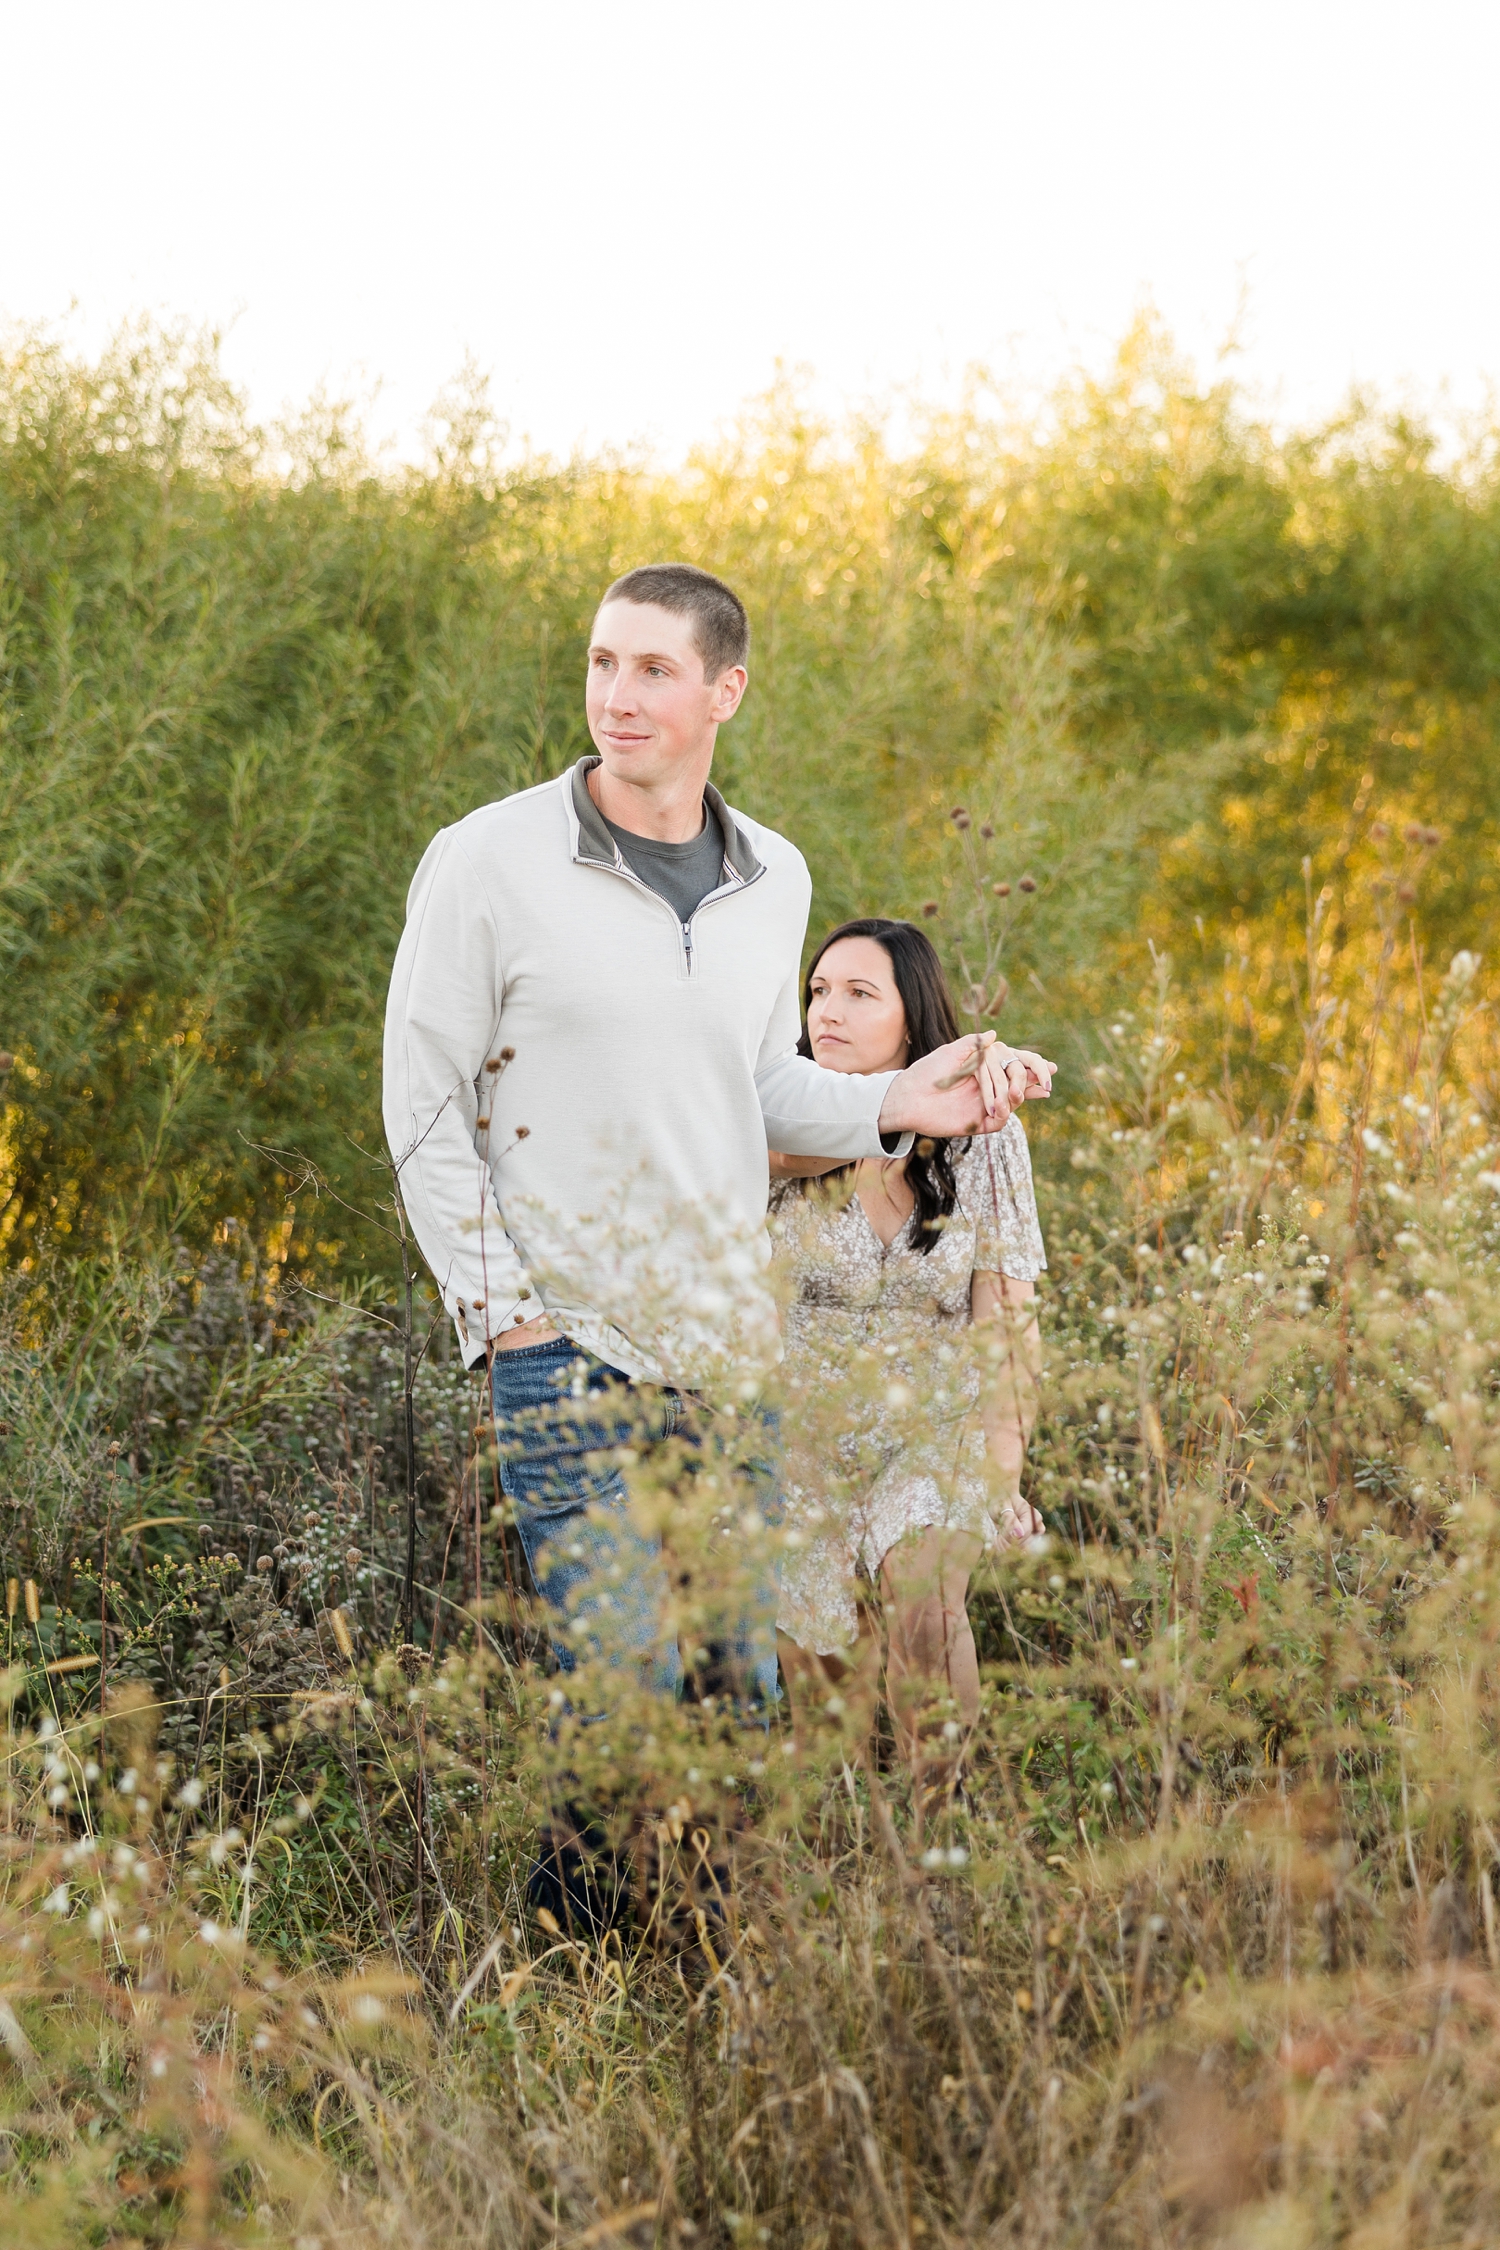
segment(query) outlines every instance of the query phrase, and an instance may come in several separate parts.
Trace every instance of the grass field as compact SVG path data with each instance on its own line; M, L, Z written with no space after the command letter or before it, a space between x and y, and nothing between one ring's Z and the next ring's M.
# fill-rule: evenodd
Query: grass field
M0 2220L14 2242L327 2245L1483 2245L1500 2238L1500 1809L1494 1776L1500 1068L1490 1001L1495 500L1486 444L1443 466L1423 433L1370 416L1280 447L1136 338L1113 386L1067 394L1042 433L976 412L898 462L873 432L808 430L789 398L675 483L609 465L496 467L474 402L454 401L429 474L377 478L335 425L264 439L185 349L138 337L97 370L17 347L5 391L3 1175L0 1404L7 1595L0 1967ZM792 828L816 865L820 911L924 908L960 985L1060 1046L1068 1091L1034 1136L1047 1247L1045 1399L1027 1478L1047 1539L988 1567L973 1599L986 1683L962 1800L923 1823L892 1760L830 1708L815 1733L745 1732L701 1702L625 1713L605 1746L561 1721L471 1388L448 1356L419 1288L408 1325L374 1120L373 1039L407 868L437 821L576 754L575 638L604 573L669 545L737 572L751 595L763 692L727 759L732 793ZM564 1780L591 1792L638 1868L638 1912L604 1941L545 1924L523 1895L543 1807ZM417 1527L411 1631L401 1633L409 1507Z

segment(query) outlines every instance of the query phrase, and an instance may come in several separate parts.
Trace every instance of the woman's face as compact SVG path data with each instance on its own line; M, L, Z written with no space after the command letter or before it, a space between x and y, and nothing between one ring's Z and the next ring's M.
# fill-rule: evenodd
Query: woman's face
M903 1068L908 1060L907 1025L890 957L878 941L861 936L838 939L821 956L811 978L807 1025L814 1060L824 1068L849 1073L868 1074Z

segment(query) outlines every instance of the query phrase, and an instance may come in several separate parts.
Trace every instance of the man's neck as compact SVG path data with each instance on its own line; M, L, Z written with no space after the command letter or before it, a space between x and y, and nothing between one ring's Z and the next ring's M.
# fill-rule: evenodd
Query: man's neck
M704 825L704 794L709 762L695 763L691 769L665 782L638 784L610 774L602 763L591 768L585 776L593 801L604 818L629 834L664 843L688 843L699 837Z

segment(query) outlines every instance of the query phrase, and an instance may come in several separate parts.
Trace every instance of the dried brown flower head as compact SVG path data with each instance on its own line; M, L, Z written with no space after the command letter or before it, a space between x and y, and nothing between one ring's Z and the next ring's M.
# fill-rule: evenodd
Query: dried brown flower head
M1034 893L1038 887L1036 879L1028 873L1020 876L1017 888L1024 893Z
M1003 898L1010 896L1012 885L1007 881L998 881L993 886L994 895Z
M936 917L939 912L938 902L930 900L923 904L921 911L924 918L930 919Z
M949 816L958 830L967 830L971 825L971 816L967 809L962 806L954 806Z

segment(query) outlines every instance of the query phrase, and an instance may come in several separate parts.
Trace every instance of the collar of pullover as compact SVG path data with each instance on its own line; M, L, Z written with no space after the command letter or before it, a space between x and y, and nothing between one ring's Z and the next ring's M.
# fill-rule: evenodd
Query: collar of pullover
M578 858L615 868L618 858L615 844L588 788L587 774L603 762L596 753L583 755L571 771L571 797L578 828ZM710 784L705 785L704 798L718 820L725 843L725 858L741 882L749 882L764 871L747 837L739 827L719 792Z

